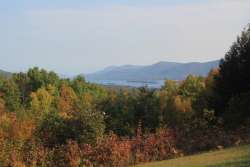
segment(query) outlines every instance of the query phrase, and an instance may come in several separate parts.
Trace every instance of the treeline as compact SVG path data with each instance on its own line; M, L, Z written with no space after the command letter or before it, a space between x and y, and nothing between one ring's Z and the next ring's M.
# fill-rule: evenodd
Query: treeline
M13 166L17 167L30 166L126 166L138 163L170 158L212 149L219 149L236 144L250 143L250 109L249 105L250 101L250 27L242 32L220 63L220 68L211 70L207 77L189 76L183 81L167 80L162 88L158 90L150 89L146 87L137 89L117 89L107 88L86 82L84 78L80 76L73 79L61 79L56 73L37 68L30 69L25 73L17 73L8 78L0 77L0 166Z

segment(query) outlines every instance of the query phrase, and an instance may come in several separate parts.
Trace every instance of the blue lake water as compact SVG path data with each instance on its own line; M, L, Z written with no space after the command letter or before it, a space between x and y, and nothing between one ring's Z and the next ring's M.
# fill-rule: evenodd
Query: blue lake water
M163 80L146 81L134 81L118 80L88 80L89 82L103 85L110 86L122 86L137 87L137 88L146 86L150 88L161 88L164 84L165 81Z

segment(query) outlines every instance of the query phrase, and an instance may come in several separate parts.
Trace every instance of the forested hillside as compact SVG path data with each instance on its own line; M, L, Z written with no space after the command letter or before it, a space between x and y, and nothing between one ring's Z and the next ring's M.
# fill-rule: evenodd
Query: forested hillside
M0 166L9 167L29 167L40 166L53 167L57 166L64 167L105 166L123 167L140 163L168 159L210 150L221 149L231 146L250 143L250 27L247 27L240 35L220 62L219 67L211 70L207 76L199 76L189 75L183 81L166 80L164 86L158 90L145 87L132 89L118 89L106 88L87 82L84 77L80 76L70 79L62 79L55 72L37 68L31 68L27 72L15 73L9 78L0 77Z

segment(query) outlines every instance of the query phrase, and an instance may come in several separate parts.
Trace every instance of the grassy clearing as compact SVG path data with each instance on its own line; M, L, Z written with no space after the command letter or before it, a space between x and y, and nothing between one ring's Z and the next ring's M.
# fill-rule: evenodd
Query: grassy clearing
M210 152L197 155L189 156L184 157L175 159L157 162L142 164L135 167L250 167L250 145L245 145L247 146L243 146L235 147L219 151Z

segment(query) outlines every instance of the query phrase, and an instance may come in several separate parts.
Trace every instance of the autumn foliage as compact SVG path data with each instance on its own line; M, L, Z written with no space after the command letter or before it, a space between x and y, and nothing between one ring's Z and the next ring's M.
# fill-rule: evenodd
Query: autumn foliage
M53 167L57 166L64 167L123 167L146 162L168 159L180 156L242 144L250 143L250 114L249 101L250 97L249 82L249 56L249 46L250 29L247 29L232 47L221 64L219 69L214 69L205 77L189 75L184 81L167 80L161 89L137 88L108 88L86 82L82 75L72 79L61 79L56 73L37 68L32 68L26 73L18 73L9 78L0 78L0 167L33 167L37 166L46 167ZM233 67L235 60L238 64L237 68Z

